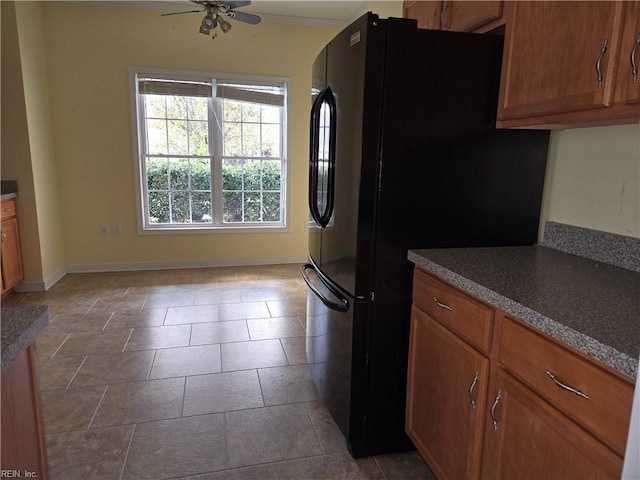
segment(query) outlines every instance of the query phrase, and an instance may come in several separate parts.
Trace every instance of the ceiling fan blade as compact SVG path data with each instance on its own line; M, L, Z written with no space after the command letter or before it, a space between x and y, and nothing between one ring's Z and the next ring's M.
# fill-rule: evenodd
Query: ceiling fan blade
M197 13L205 11L206 10L201 9L199 10L195 10L179 12L171 13L161 14L161 16L167 16L184 14L189 13Z
M261 22L261 18L259 16L243 12L230 11L224 14L229 18L253 25L259 24Z
M247 0L229 1L225 1L223 0L220 2L229 5L229 6L232 11L233 9L242 7L247 6L251 4L251 1Z

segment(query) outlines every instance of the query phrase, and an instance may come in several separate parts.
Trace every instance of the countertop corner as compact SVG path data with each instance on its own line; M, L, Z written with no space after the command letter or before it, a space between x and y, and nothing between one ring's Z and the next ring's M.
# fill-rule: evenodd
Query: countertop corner
M26 306L22 307L2 307L0 311L1 333L1 370L4 371L15 359L22 352L44 331L49 324L49 307L45 306Z

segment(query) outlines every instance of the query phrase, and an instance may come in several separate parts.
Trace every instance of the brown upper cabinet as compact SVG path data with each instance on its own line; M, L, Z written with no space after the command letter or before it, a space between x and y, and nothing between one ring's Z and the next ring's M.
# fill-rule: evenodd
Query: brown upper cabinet
M482 33L499 25L502 18L503 1L457 1L446 0L442 1L405 1L403 5L404 17L418 20L418 28L445 30L464 32L477 32Z
M504 2L506 28L497 127L551 127L632 123L640 118L640 109L638 105L638 80L634 82L632 76L632 58L637 63L638 13L638 2L607 1L601 2L566 2L562 1L524 2Z

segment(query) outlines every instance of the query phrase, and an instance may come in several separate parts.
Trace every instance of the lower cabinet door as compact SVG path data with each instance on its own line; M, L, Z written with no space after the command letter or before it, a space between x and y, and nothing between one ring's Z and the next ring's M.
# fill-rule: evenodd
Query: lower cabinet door
M407 402L406 430L418 450L439 480L450 479L467 479L478 478L480 473L482 442L482 433L485 411L489 360L415 305L412 311L410 345Z
M509 479L516 478L520 480L561 479L620 479L622 467L622 459L532 391L505 372L498 370L497 390L489 398L487 426L485 437L485 468L483 472L483 478Z

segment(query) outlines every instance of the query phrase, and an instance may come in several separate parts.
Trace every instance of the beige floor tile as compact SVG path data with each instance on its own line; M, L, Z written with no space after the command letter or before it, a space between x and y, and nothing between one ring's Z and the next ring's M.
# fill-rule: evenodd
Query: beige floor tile
M114 311L106 326L106 329L119 328L129 328L142 327L163 326L167 312L167 308L148 308L150 309L122 310Z
M38 362L39 386L41 390L50 390L63 389L67 387L74 376L85 359L85 357L80 356L76 357L66 357L40 358Z
M88 312L102 312L111 313L117 310L127 310L142 309L149 295L130 295L129 294L122 296L115 296L101 297L97 299Z
M188 377L186 384L183 416L195 415L253 408L264 406L258 375L254 369L243 371Z
M248 467L229 469L217 472L201 474L182 478L181 480L280 480L279 468L278 464L267 464Z
M247 320L250 336L252 340L258 340L292 337L305 337L305 332L298 318L294 316L292 317L264 318Z
M345 438L322 401L313 401L305 404L314 429L323 451L325 454L329 454L347 451L347 446Z
M242 290L241 294L242 302L251 302L273 300L286 300L287 296L285 292L280 288L276 287L263 287L257 286L254 288Z
M225 304L219 305L219 320L236 320L256 318L265 318L270 316L270 315L265 302L249 302L245 303Z
M346 452L285 462L278 464L282 480L298 480L304 478L318 480L331 480L339 478L354 480L386 480L385 476L372 457L358 459L354 459Z
M170 294L149 294L147 300L145 303L143 308L150 308L173 307L194 305L195 294L191 293L174 293Z
M119 329L107 330L109 329L99 332L86 332L72 333L56 354L60 356L74 356L107 353L117 353L122 352L131 333L131 329Z
M218 305L200 305L196 306L176 307L169 308L165 320L165 325L186 324L218 321Z
M306 299L295 299L266 301L271 316L274 317L293 316L298 315L302 316L306 315Z
M110 312L93 313L75 314L71 314L61 313L55 316L48 326L48 330L52 332L64 332L68 333L84 331L102 331L111 316Z
M154 379L176 377L192 375L201 375L221 372L221 360L220 345L203 345L201 346L179 347L175 348L161 349L157 350L149 378Z
M226 468L226 449L224 415L217 414L150 422L137 425L127 458L123 479L140 480L158 480L220 470Z
M292 366L288 366L259 369L258 372L262 389L265 405L275 405L318 400L319 396L310 373L310 368L306 365L296 365Z
M112 354L92 355L87 356L71 384L72 388L95 385L103 385L147 380L155 354L155 350L145 350Z
M214 305L226 303L241 303L242 301L241 290L224 289L209 287L195 291L195 305Z
M49 476L50 480L78 480L83 479L106 480L119 480L123 467L134 428L133 424L117 427L67 433L46 435L46 444L48 459Z
M69 333L53 332L47 328L36 340L36 353L38 358L51 358L59 349L68 338L70 335Z
M285 351L285 352L289 365L300 364L304 364L308 363L306 352L306 337L291 337L289 338L282 338L281 343Z
M228 467L235 467L246 466L318 455L323 453L314 432L305 408L303 404L293 404L225 413L226 421L228 453Z
M173 378L168 379L109 385L92 424L90 428L96 428L180 417L181 417L185 378Z
M258 341L232 343L221 344L222 366L223 372L256 368L264 368L276 366L282 366L287 364L286 356L279 340L264 340Z
M106 386L91 387L63 390L50 390L41 392L41 397L43 420L46 434L65 432L88 429L91 422L105 391Z
M126 346L126 351L143 350L188 346L191 334L191 325L177 325L175 326L168 326L150 327L134 328L131 337Z
M390 480L436 480L436 478L420 456L416 451L376 456L375 459L385 476L384 478Z
M242 320L237 320L233 321L224 321L209 323L197 323L192 326L191 345L219 344L223 343L247 341L250 339L246 321Z

